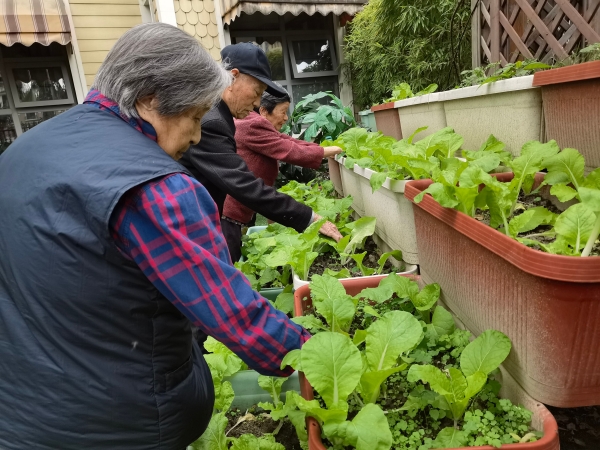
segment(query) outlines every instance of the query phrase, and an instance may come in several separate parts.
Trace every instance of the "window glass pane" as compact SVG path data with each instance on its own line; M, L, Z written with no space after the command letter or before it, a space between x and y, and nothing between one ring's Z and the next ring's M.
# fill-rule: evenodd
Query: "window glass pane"
M295 64L298 73L309 73L329 71L334 71L331 54L330 43L328 39L317 39L313 40L304 40L292 41L293 53L293 59L292 64Z
M315 94L319 92L325 91L329 91L337 95L337 91L335 88L335 83L332 81L328 81L324 82L317 82L310 84L292 85L292 94L293 100L295 104L299 102L305 96L311 94ZM331 99L329 97L325 97L316 101L322 104L328 104Z
M7 85L5 85L4 81L0 76L0 109L10 109L10 107L8 101L7 89Z
M11 115L0 115L0 155L17 137L17 135L13 120Z
M235 38L235 43L247 42L251 42L261 47L266 54L269 62L273 80L286 80L283 56L283 49L280 37L271 36L265 37L258 36L256 37L239 37Z
M42 122L58 115L68 109L60 109L62 110L45 111L41 112L19 113L18 115L21 125L23 132L25 132L30 129Z
M67 91L61 68L62 67L56 67L38 68L16 68L12 69L19 98L22 102L30 102L67 99L68 97Z

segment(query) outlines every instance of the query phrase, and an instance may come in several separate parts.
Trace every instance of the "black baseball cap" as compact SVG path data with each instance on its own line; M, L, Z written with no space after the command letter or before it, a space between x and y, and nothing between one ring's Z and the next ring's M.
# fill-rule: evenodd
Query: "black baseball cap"
M278 97L287 96L287 92L283 91L277 84L273 82L270 68L267 57L263 50L253 43L245 42L224 47L221 51L221 56L224 63L228 64L230 69L236 68L240 72L255 78L267 85L266 92Z

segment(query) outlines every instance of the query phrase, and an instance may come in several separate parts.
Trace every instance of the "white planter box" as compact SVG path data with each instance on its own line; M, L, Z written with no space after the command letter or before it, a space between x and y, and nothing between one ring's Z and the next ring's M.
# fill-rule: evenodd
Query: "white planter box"
M344 165L345 158L343 157L337 159L340 163L340 172L343 190L345 196L351 195L353 199L352 207L357 214L361 217L365 215L363 198L358 174L365 170L354 164L354 170L347 169Z
M530 140L543 140L542 113L542 97L540 88L532 87L533 76L519 77L479 86L468 87L440 93L444 107L447 126L451 127L464 138L463 148L469 150L478 150L491 134L506 144L506 150L517 157L523 144Z
M420 139L436 132L446 127L446 118L443 100L442 93L432 93L395 102L394 106L398 111L403 138L408 138L419 128L427 126L427 130L423 131L417 135L416 140Z
M310 281L300 279L298 275L293 272L293 284L294 290L296 290L303 286L310 284ZM416 274L418 267L415 265L405 264L405 271L396 273L399 275L407 275ZM359 277L363 279L368 279L381 276L382 275L371 275L373 276ZM354 278L343 278L339 281L349 280ZM353 277L356 278L358 277Z
M363 198L369 197L369 201L365 202L365 215L376 217L376 233L390 248L402 251L404 261L411 264L418 264L419 262L412 202L404 197L404 189L407 181L387 178L382 187L373 193L370 184L371 175L376 172L369 169L364 169L364 173L360 178L361 187Z

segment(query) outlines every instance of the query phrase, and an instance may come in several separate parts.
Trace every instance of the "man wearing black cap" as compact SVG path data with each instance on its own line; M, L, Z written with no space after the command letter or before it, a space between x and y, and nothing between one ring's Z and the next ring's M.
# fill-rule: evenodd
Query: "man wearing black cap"
M243 119L255 108L259 107L262 94L265 90L276 96L285 95L271 79L271 73L266 54L257 46L250 43L240 43L222 48L221 55L224 63L228 65L233 77L233 83L223 93L221 102L210 110L203 118L201 124L201 140L199 144L191 146L180 161L206 188L218 206L223 232L229 242L241 240L240 231L245 224L234 224L222 216L225 197L229 195L247 207L280 224L291 227L301 232L319 217L308 207L266 185L249 170L245 162L236 152L235 129L234 118ZM337 240L342 237L334 224L328 222L321 228L320 232ZM230 249L230 254L234 262L240 258L240 248Z

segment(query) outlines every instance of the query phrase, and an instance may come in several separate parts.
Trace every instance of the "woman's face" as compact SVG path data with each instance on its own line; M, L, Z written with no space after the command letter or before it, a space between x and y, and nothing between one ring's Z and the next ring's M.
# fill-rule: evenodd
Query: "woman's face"
M175 160L179 160L191 145L195 145L199 143L201 136L201 119L208 110L206 107L193 107L176 116L163 116L158 113L157 104L155 97L148 97L139 101L136 106L139 114L142 119L150 123L154 128L157 134L157 142L160 147Z
M260 114L269 120L277 131L281 130L284 124L287 122L288 118L287 112L291 102L285 102L276 105L272 112L273 113L268 113L266 109L262 107L260 109Z

